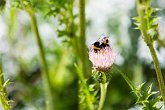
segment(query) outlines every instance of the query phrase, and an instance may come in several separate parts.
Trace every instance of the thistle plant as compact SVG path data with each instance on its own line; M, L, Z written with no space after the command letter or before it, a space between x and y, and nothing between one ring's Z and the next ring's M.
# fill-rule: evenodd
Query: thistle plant
M97 42L100 44L98 45L97 46L98 50L95 49L95 47L93 47L95 43L90 46L89 51L89 59L92 63L93 64L93 68L92 72L94 79L100 83L100 87L101 91L100 100L98 110L102 110L104 104L107 91L107 88L109 81L110 70L115 59L115 55L113 51L112 50L112 49L108 43L108 42L103 41L106 37L103 35Z
M4 73L3 75L1 60L0 63L0 101L4 110L10 110L10 102L12 102L12 101L8 99L8 95L6 90L6 86L10 83L9 80L9 79L5 81L4 80Z
M137 5L138 17L136 17L134 18L136 22L135 23L137 26L138 27L135 29L139 29L141 31L142 37L144 40L144 41L148 47L154 63L156 73L159 85L161 94L164 102L165 102L165 84L161 70L158 58L155 50L153 45L154 41L158 39L159 38L158 27L158 17L154 16L154 14L159 10L156 8L151 8L151 0L137 0Z
M132 91L132 93L134 93L137 99L136 100L136 104L142 106L142 110L161 110L162 108L162 106L158 107L158 103L159 103L162 97L160 96L156 96L155 98L155 95L159 92L155 91L152 91L152 84L150 84L144 91L144 85L147 83L143 83L139 85L136 88L131 81L127 76L126 74L125 74L115 67L115 71L118 71L127 83L131 89Z
M84 109L90 110L94 110L95 108L94 103L96 103L96 98L97 92L94 88L94 84L90 85L88 85L87 81L89 80L85 79L83 74L81 68L76 65L77 66L75 66L80 80L79 81L79 110L86 110Z
M2 61L1 57L2 57L0 54L0 101L2 106L4 110L10 110L10 102L11 102L8 98L8 93L7 95L6 87L9 83L9 80L6 80L5 82L4 78L4 74L2 68ZM0 12L4 9L6 2L5 0L1 0L0 3Z

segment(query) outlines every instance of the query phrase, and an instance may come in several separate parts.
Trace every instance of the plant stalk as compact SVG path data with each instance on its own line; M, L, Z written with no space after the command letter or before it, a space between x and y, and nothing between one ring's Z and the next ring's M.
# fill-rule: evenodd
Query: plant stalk
M79 57L78 62L79 66L81 70L78 72L79 76L80 79L85 87L85 91L87 99L87 101L86 99L88 105L87 105L89 110L94 110L94 106L93 105L90 97L90 93L88 89L87 84L85 81L84 75L85 76L87 76L86 63L87 65L86 60L87 62L87 56L86 41L86 37L85 32L86 34L86 29L84 28L86 28L85 24L86 26L85 13L85 0L79 0L79 23L80 21L79 27L80 33L80 37L77 39L75 40L78 40L78 47L76 52Z
M26 9L26 10L31 18L32 28L34 32L35 36L39 51L40 59L41 63L42 75L41 73L45 89L46 95L47 95L46 98L47 98L46 101L47 110L54 110L54 106L53 101L54 103L53 99L52 90L50 82L49 77L48 65L47 64L45 55L43 45L39 32L38 28L37 23L36 17L32 9Z
M148 47L150 51L154 64L155 69L158 81L161 93L164 103L165 105L165 84L161 70L160 66L159 61L154 48L153 45L148 45Z
M104 105L105 99L106 96L108 83L100 83L101 93L101 95L99 105L98 110L102 110Z
M80 64L82 69L82 73L86 76L87 72L86 67L87 56L86 41L86 34L85 36L86 31L85 28L86 28L85 24L86 26L85 13L85 0L79 0L79 18L80 22L79 26L80 32L79 47L79 51L82 51L80 52L79 53L80 57L80 61L81 63Z
M148 27L147 28L148 22L147 23L148 18L143 16L145 16L145 11L147 10L145 6L147 4L143 4L142 0L141 2L138 0L137 1L137 8L138 14L140 18L140 24L141 22L140 29L140 30L143 36L144 41L147 45L149 49L153 60L156 73L158 81L161 94L163 98L164 103L165 105L165 84L162 73L161 74L161 70L160 66L159 61L154 48L153 45L152 37L147 33Z

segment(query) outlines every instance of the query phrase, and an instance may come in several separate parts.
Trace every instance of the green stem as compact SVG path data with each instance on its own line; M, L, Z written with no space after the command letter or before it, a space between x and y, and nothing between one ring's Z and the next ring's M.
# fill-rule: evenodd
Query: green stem
M2 69L2 63L0 59L0 88L1 86L0 91L0 101L4 110L10 110L10 106L9 101L7 94L6 87L3 86L5 82L4 79L4 75Z
M101 95L99 105L98 110L102 110L103 109L104 101L105 103L105 98L106 96L108 83L100 83L101 93Z
M80 63L81 61L80 66L81 64L83 74L85 75L85 72L87 75L86 66L87 54L86 43L85 45L86 41L86 37L85 33L87 32L85 30L86 26L85 28L86 23L85 16L85 0L79 0L79 15L80 25L79 23L80 34L79 45L80 43L79 48L79 52L80 50L82 51L78 53L80 54Z
M86 43L85 45L86 41L86 37L85 32L86 34L85 30L86 32L85 28L87 27L85 27L86 23L85 16L85 0L79 0L79 17L80 25L79 23L80 34L80 38L78 40L78 45L79 43L78 47L77 52L76 52L79 57L79 62L78 60L79 66L81 69L82 70L78 72L79 76L80 79L85 87L85 91L87 99L87 102L89 110L94 110L94 107L91 100L90 95L91 95L88 89L87 84L85 81L84 75L85 77L87 74L86 66L87 56ZM81 51L81 52L78 51L82 50Z
M53 97L52 93L51 86L49 79L49 75L48 66L47 64L45 55L42 41L41 40L41 39L38 29L36 17L33 10L30 8L27 9L26 7L26 10L31 18L32 28L34 32L35 36L39 51L40 58L41 64L42 73L42 77L45 89L46 95L47 95L46 98L47 98L46 102L47 110L54 110Z
M140 18L140 24L141 22L140 29L142 34L145 42L147 45L150 51L154 64L154 66L155 68L158 81L161 94L163 98L164 104L165 102L165 85L162 73L161 74L161 69L159 64L159 60L158 59L154 48L153 45L152 37L147 33L148 29L147 25L150 25L148 24L147 23L148 16L147 18L145 17L143 17L147 14L145 13L148 7L145 1L144 0L144 4L143 1L137 0L137 6L138 14Z
M146 9L147 10L143 4L140 4L139 0L137 0L137 9L139 16L141 25L140 23L140 30L142 34L142 36L146 44L148 45L152 43L152 40L150 36L148 36L147 32L148 28L147 24L148 20L149 19L144 17L146 16L145 13Z
M161 70L160 66L159 61L154 48L153 45L148 45L151 55L153 60L156 73L159 85L162 97L164 101L165 104L165 84Z

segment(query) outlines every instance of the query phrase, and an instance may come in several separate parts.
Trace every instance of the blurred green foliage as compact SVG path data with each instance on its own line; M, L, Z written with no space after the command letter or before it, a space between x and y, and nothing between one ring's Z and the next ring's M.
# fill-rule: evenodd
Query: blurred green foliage
M83 105L86 99L86 89L90 91L88 94L91 102L95 108L97 108L100 91L99 90L99 84L93 80L92 75L83 78L84 82L82 80L78 81L79 77L75 65L79 56L78 56L81 51L77 48L81 45L81 41L76 42L79 35L78 24L79 26L78 15L78 6L77 1L71 0L23 0L24 6L30 6L35 12L39 29L43 43L44 49L49 71L49 76L53 93L53 101L56 110L76 110L81 107L81 109L85 109L88 107ZM7 9L6 13L1 13L0 17L4 19L4 22L7 28L4 41L7 45L2 55L5 79L9 79L14 83L7 87L9 98L13 100L12 104L12 110L24 110L28 109L33 110L44 110L45 104L44 87L43 89L41 74L41 65L38 58L38 52L37 45L33 37L33 32L30 25L30 19L25 12L19 0L12 0L10 3L11 7ZM145 81L149 85L152 83L153 90L159 91L154 68L152 63L147 63L144 59L140 59L138 55L140 31L132 29L136 27L132 18L137 15L135 7L130 10L128 15L130 23L127 29L121 28L121 14L115 14L112 16L107 16L107 20L101 22L105 22L107 28L113 36L109 39L115 39L114 47L115 46L121 49L120 53L124 62L116 66L122 71L124 71L133 83L135 87ZM104 110L127 110L135 106L136 101L137 98L129 87L126 82L118 72L112 71L104 108ZM121 30L128 31L128 38L130 42L130 46L125 46L121 37ZM154 31L151 32L157 32L156 28L158 25L153 23L157 20L150 18L151 25L150 26ZM0 10L5 9L5 1L0 0ZM140 93L144 90L148 90L149 95L152 95L151 89L144 86ZM153 39L158 39L154 37L159 33L148 33L153 35ZM87 65L87 71L91 71L91 65ZM49 34L49 30L50 28L53 30L53 34ZM162 73L165 73L165 67L162 66ZM164 47L160 45L157 49L164 49ZM45 25L49 27L48 29L42 29ZM149 105L151 103L143 102L143 104ZM152 104L154 105L154 101L159 99L154 99ZM90 27L92 23L86 26ZM80 96L82 100L78 101ZM147 10L152 12L155 10ZM142 100L140 96L138 100ZM91 36L86 36L91 38ZM80 107L78 106L80 102Z
M4 9L6 2L5 0L0 0L0 11L2 11Z

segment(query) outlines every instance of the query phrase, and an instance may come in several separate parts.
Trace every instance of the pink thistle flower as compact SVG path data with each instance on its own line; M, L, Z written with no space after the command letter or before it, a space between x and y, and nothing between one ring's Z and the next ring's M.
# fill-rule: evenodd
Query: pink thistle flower
M99 51L95 52L94 49L90 48L89 51L89 59L92 63L93 64L93 68L97 70L98 71L108 71L111 67L115 60L116 55L115 54L112 50L110 46L106 46L106 47L100 49Z

